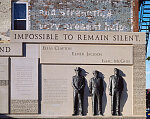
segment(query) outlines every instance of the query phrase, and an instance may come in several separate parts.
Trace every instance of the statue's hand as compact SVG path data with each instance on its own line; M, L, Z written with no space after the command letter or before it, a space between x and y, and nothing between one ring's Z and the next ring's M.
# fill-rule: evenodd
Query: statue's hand
M92 92L91 94L90 92L90 96L93 96Z
M112 96L112 93L110 91L109 95Z
M76 90L75 88L75 92L78 92L77 88Z

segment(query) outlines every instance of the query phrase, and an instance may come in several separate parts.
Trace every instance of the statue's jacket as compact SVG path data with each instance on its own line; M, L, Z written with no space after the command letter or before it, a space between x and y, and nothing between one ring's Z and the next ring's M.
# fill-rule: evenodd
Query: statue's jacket
M99 77L100 78L94 78L94 77L90 79L89 84L89 88L90 94L94 95L92 94L94 94L102 96L103 94L104 88L103 83L103 79Z
M123 78L122 77L118 75L117 78L115 75L111 75L113 76L110 76L109 83L109 92L111 95L114 91L115 92L119 91L121 93L123 89L124 85L123 84Z
M72 85L74 89L75 92L79 92L80 93L82 91L84 91L85 83L85 77L83 76L73 76L73 80Z

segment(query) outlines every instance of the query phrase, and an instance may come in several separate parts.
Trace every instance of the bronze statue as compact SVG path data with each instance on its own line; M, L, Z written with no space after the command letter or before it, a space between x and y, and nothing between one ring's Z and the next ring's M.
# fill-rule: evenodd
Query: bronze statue
M73 94L74 98L74 114L71 115L75 116L80 114L79 113L80 111L81 115L84 115L84 110L83 112L84 106L83 108L84 104L83 106L84 100L83 102L84 97L84 93L85 81L85 77L81 75L81 71L82 71L80 67L76 67L75 71L76 73L75 77L74 75L73 78L72 85L74 90Z
M109 85L109 95L110 95L112 99L111 100L111 111L112 115L115 115L120 116L120 99L122 91L124 86L123 83L123 79L119 74L119 70L116 68L114 68L114 75L110 76Z
M90 93L92 97L92 105L93 115L103 115L102 110L102 103L103 89L104 91L103 86L103 80L100 76L99 78L99 72L97 71L93 71L93 73L94 77L90 79L89 88Z

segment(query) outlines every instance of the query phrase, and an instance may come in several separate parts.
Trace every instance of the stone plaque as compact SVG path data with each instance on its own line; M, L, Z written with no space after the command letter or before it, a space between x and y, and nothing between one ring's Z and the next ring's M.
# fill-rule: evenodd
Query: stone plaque
M7 114L8 112L8 106L9 108L8 103L8 97L9 95L8 91L9 87L8 89L8 69L9 71L8 66L8 58L4 57L1 57L0 60L0 113L1 113Z
M9 103L8 99L9 95L8 90L9 89L7 84L7 86L3 85L4 86L0 86L0 113L3 114L3 113L6 114L7 113L8 115L8 109L9 111L8 107L9 108L8 102Z
M0 57L0 81L7 80L8 80L8 58L2 57Z
M38 100L38 59L21 58L11 58L11 89L11 99L14 100Z
M3 56L22 56L23 55L22 50L22 43L0 43L0 57Z
M29 58L40 58L40 44L26 44L26 57Z
M66 45L62 44L56 45L50 44L52 45L46 44L42 44L41 47L41 58L40 62L43 63L55 63L75 64L133 64L133 46L129 45L90 45L74 45L76 44L70 45Z
M11 42L28 42L45 43L99 43L116 44L145 44L145 33L140 32L111 32L93 31L56 31L20 31L14 30L16 31L11 31Z
M84 113L88 116L92 116L92 100L90 96L89 95L89 91L88 84L89 86L89 81L93 76L92 72L97 69L100 73L100 75L103 79L104 88L103 97L102 110L105 116L111 116L111 98L109 95L108 87L109 81L109 77L114 74L114 68L118 68L119 70L120 75L123 77L124 81L124 89L122 93L121 100L121 112L123 116L131 116L133 111L132 105L133 99L132 89L133 85L132 74L133 73L132 68L134 68L130 65L123 66L119 65L42 65L42 94L41 113L43 114L51 116L71 116L73 113L73 95L72 78L75 74L75 73L74 69L77 67L81 67L82 69L82 74L86 79L85 87L84 92L85 92L84 97Z
M18 113L31 114L38 113L38 59L22 58L11 58L11 113L17 114Z

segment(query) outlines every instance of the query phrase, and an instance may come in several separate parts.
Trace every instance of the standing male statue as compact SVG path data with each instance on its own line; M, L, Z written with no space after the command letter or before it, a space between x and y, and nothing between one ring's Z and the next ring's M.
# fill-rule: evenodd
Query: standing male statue
M93 115L103 115L102 110L102 103L103 89L104 91L103 86L103 80L100 76L99 78L99 72L95 70L94 72L93 70L93 73L94 77L90 79L89 88L90 93L92 97L92 105Z
M123 79L119 74L119 70L116 68L114 68L114 75L110 76L109 85L109 95L110 95L112 99L111 100L111 109L112 115L116 115L120 116L120 99L122 91L124 86L123 83Z
M74 90L73 94L74 98L74 114L71 114L74 116L79 115L79 109L80 111L81 115L85 115L84 114L83 108L84 109L83 105L84 107L83 103L84 99L83 101L84 96L84 92L85 82L85 77L81 75L81 68L80 67L76 67L75 71L76 73L75 77L74 75L73 78L72 85Z

